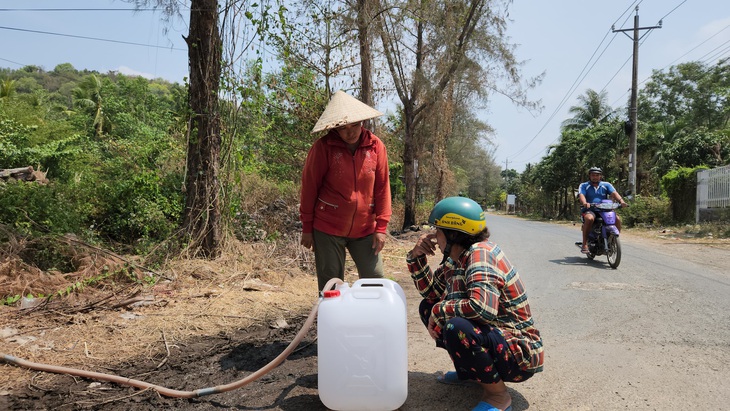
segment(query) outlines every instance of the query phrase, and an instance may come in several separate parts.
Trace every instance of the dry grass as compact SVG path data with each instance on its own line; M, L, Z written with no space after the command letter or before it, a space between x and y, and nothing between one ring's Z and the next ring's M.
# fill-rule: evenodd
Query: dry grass
M314 257L291 239L286 243L243 243L232 241L223 255L214 261L196 260L178 260L169 262L160 272L166 277L153 286L120 283L90 288L69 298L57 298L53 303L28 311L19 310L17 306L0 306L0 352L33 361L86 369L128 361L143 354L155 365L165 359L160 356L171 346L183 344L192 336L211 335L289 320L309 311L318 298L316 276L302 270ZM0 375L0 387L9 387L32 378L30 371L2 364ZM101 300L102 304L91 304Z

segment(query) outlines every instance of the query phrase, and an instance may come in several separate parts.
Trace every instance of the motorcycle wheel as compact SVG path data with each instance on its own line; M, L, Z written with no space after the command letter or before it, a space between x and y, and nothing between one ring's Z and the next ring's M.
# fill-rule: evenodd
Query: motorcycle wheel
M619 265L621 260L621 246L620 241L618 236L614 235L609 235L608 240L608 248L607 257L610 268L616 269Z

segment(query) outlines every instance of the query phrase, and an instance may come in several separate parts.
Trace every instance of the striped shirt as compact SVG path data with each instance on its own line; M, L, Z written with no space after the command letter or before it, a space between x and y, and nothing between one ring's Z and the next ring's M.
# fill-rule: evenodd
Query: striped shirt
M407 264L415 285L423 298L432 301L439 301L433 306L432 315L437 326L440 330L450 318L461 317L479 324L487 324L497 328L503 335L522 370L534 372L542 371L544 356L542 342L539 331L535 328L526 292L516 269L512 266L499 246L489 241L485 241L473 245L462 253L457 262L450 258L433 272L425 255L414 258L407 258Z

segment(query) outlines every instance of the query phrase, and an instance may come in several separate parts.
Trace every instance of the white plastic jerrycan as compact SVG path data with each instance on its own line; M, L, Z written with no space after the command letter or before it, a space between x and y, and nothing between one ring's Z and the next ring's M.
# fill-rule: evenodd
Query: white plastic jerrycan
M318 337L318 390L320 399L326 407L337 411L374 410L381 411L397 409L406 401L408 387L407 326L405 294L398 283L387 279L359 279L350 287L345 283L333 290L325 291L318 309L317 329Z

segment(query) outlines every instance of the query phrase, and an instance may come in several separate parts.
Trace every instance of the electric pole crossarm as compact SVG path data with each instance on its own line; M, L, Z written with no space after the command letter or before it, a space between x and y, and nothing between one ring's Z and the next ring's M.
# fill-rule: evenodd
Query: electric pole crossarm
M617 32L632 32L635 30L646 30L662 28L661 22L659 25L655 26L646 27L642 27L623 29L613 29L612 27L612 32L616 33Z
M661 22L656 26L644 27L640 27L628 29L613 29L612 27L612 32L617 33L617 32L621 32L628 37L628 38L633 40L632 36L626 33L629 32L633 32L643 30L649 30L662 28ZM647 31L637 39L640 40L649 32Z

